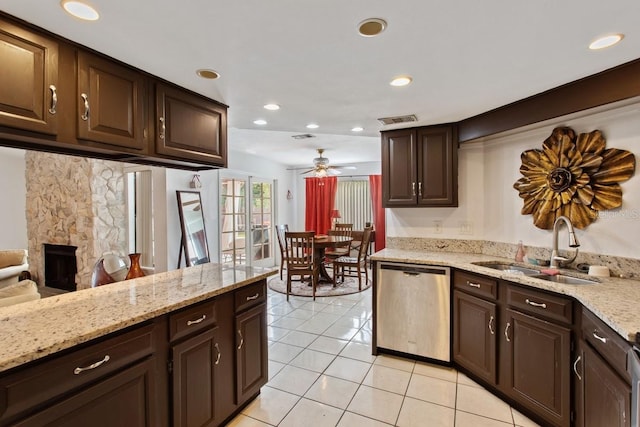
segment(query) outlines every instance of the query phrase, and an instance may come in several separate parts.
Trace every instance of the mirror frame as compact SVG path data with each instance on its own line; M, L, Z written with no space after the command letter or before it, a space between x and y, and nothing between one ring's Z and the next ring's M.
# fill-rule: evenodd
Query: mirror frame
M200 191L186 191L176 190L176 191L181 228L182 235L181 240L181 253L184 249L186 267L210 262L210 253L208 243L201 197ZM198 260L195 264L191 262L191 255L189 251L189 246L187 243L187 236L191 234L187 228L187 224L185 222L185 218L183 200L183 195L196 195L201 207L200 211L202 222L202 231L204 235L204 248L206 257L198 259ZM181 257L179 253L178 264L178 268L180 267Z

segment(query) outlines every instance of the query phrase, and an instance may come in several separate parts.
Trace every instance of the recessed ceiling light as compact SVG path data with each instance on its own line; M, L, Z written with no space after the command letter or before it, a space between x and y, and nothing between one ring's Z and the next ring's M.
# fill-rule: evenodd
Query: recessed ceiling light
M622 34L612 34L614 35L609 35L601 37L595 40L589 45L589 49L593 50L597 50L606 48L614 45L621 41L625 36Z
M309 129L317 129L319 126L320 125L313 123L311 123L306 126Z
M359 23L358 28L359 34L365 37L372 37L376 36L382 32L386 29L387 23L383 19L377 18L369 18Z
M405 86L411 83L412 81L412 77L408 76L398 76L393 79L390 83L390 85L395 86Z
M61 5L65 11L75 17L83 20L94 21L99 19L99 14L93 7L87 4L80 1L62 0Z
M203 78L208 79L218 79L220 76L220 74L214 70L210 69L198 69L196 72L197 75Z
M265 109L273 111L281 109L279 108L281 107L277 104L267 104L263 106Z
M365 129L362 127L354 127L350 130L353 132L361 132Z
M259 120L254 120L254 122L253 123L257 125L266 125L267 123L267 121L262 119L257 119Z

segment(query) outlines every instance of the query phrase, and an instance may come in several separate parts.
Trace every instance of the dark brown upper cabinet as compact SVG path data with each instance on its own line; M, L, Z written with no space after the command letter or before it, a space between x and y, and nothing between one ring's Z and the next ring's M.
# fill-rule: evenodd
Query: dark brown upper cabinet
M58 128L57 94L58 64L58 43L50 39L17 26L5 20L0 17L0 73L2 80L0 87L0 125L18 129L52 135L56 135Z
M146 121L145 108L147 92L145 76L139 72L86 52L78 51L78 69L77 112L78 139L97 142L120 148L146 151L147 144L146 137Z
M457 184L457 134L455 125L444 125L394 130L382 132L382 161L383 205L387 207L458 207Z
M202 97L159 83L156 87L156 109L155 152L160 155L189 160L216 166L226 166L227 160L227 136L226 107Z

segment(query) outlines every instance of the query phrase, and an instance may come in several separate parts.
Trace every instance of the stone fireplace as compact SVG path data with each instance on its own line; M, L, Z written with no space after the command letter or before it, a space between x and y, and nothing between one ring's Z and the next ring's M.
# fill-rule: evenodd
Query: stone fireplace
M33 279L41 286L45 284L45 270L44 245L61 245L77 247L76 254L77 272L74 279L78 289L91 287L91 276L95 262L105 253L112 252L126 254L126 229L124 163L32 151L27 151L25 156L26 172L26 208L27 230L30 268Z

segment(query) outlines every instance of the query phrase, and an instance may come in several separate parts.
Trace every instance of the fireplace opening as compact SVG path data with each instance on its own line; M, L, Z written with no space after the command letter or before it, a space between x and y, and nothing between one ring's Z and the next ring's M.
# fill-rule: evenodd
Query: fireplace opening
M44 244L45 286L70 291L77 291L77 285L75 281L75 276L77 272L77 263L75 254L77 247L73 246L63 245Z

